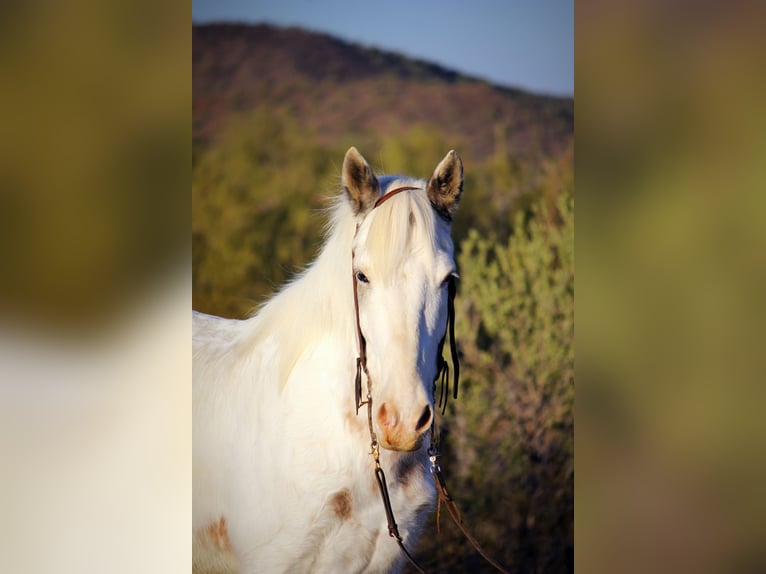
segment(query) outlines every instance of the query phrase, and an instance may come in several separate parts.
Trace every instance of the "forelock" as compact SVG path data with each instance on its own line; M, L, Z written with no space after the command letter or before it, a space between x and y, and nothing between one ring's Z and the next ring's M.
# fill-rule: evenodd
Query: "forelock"
M420 249L432 252L436 239L436 215L423 188L402 193L374 209L368 217L371 219L366 240L366 248L370 263L377 276L384 278L391 277L395 269L399 268L409 257Z

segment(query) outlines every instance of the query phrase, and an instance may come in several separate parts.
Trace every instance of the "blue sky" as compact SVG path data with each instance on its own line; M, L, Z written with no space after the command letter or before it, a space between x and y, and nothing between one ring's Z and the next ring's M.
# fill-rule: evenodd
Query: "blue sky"
M192 17L195 23L219 21L268 22L284 26L293 25L334 35L353 42L401 53L426 60L509 87L517 87L538 93L572 96L574 91L574 0L467 0L459 1L389 0L380 2L337 0L193 0Z

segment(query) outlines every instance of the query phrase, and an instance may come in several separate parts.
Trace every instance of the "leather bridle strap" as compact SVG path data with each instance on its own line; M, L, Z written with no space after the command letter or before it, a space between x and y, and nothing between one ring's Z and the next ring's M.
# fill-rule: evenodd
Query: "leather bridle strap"
M455 277L451 276L448 280L448 299L447 303L448 307L447 327L443 336L438 345L437 362L437 372L434 382L434 399L436 381L441 377L441 383L439 401L438 405L442 410L442 414L445 414L449 395L449 364L444 360L443 353L444 344L448 335L450 339L450 350L453 368L453 397L457 400L460 369L454 330L455 328L455 316L454 301L456 294L456 286Z
M439 517L441 504L444 503L450 515L455 523L467 539L485 560L501 573L508 574L508 571L488 554L467 528L464 523L459 509L456 503L449 493L446 486L440 467L432 464L432 472L438 496L437 517L437 532L439 528Z
M387 201L394 196L402 192L407 191L422 189L422 188L411 186L404 186L395 189L378 198L372 209L374 209L378 207Z
M363 370L369 382L369 375L366 363L366 341L361 330L359 314L357 280L353 271L353 262L352 264L352 272L353 290L356 324L356 331L359 350L359 354L356 360L355 393L355 397L356 415L359 409L363 404L362 397L361 373ZM352 254L352 263L353 261L353 252Z

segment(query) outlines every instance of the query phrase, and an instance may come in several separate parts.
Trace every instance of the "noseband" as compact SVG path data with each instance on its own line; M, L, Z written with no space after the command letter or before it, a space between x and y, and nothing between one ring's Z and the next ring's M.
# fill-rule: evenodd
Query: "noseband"
M454 371L453 397L457 399L458 393L459 371L459 365L454 332L454 300L456 292L455 276L450 276L448 280L448 317L447 326L438 346L437 359L437 373L433 382L435 391L436 382L441 376L441 388L439 402L439 406L445 413L449 391L449 366L443 356L443 349L447 335L449 332L451 357ZM360 321L358 297L358 281L354 268L354 253L352 249L352 279L356 326L359 353L356 362L355 391L355 402L357 415L360 407L368 403L371 411L371 380L367 367L366 340L362 331ZM422 188L407 186L403 186L395 189L378 198L372 209L377 208L392 197L406 191L417 190ZM362 401L362 386L361 375L364 371L368 384L367 401ZM369 425L374 447L378 444L372 427L372 420L370 415ZM357 223L355 235L359 228ZM432 439L434 431L432 424Z

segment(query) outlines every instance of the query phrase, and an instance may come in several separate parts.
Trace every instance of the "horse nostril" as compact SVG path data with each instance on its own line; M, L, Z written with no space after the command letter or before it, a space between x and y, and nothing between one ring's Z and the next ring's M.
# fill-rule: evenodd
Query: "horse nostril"
M417 423L416 431L420 431L424 428L430 423L432 414L430 406L426 405Z
M397 425L399 418L398 412L394 408L389 409L386 403L383 403L378 410L377 418L380 425L387 428L393 428Z

